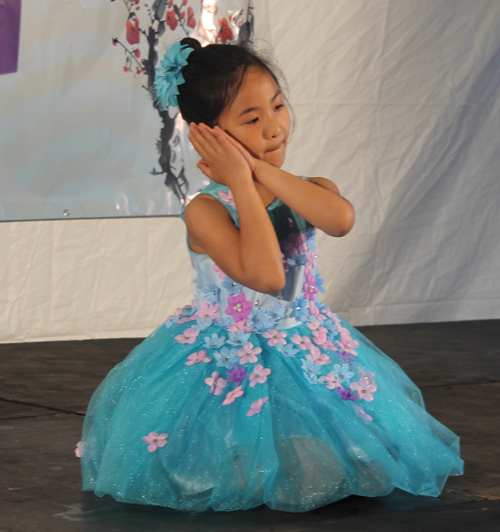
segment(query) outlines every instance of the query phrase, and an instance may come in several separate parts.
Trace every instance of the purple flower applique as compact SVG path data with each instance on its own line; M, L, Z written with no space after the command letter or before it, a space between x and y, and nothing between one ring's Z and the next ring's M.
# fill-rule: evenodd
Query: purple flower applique
M159 434L156 432L150 432L148 436L142 437L142 439L148 446L148 451L153 452L159 447L164 447L167 443L166 439L169 435L165 433Z
M256 400L252 403L251 404L250 410L245 414L249 417L250 417L261 412L262 407L265 402L268 401L268 397L267 397Z
M242 389L242 386L237 386L235 389L229 392L228 393L222 404L226 405L230 404L234 402L235 398L242 396L244 393Z
M292 254L302 254L308 251L307 239L307 235L303 233L291 233L287 238L283 245L283 248L288 251Z
M337 390L339 394L343 400L355 401L357 397L355 393L351 393L351 389L352 388L342 389L342 387L337 387Z
M241 383L246 377L246 368L238 365L239 364L235 364L233 368L233 370L229 370L225 373L230 377L227 380L228 384L230 382L234 382L235 386L239 386Z
M348 351L342 351L342 352L338 354L338 358L339 358L341 362L346 363L352 363L354 362L354 358L352 354L347 352Z
M232 316L235 322L242 320L246 320L250 314L250 310L253 306L252 302L246 300L244 293L241 293L235 296L228 296L227 299L228 303L228 307L225 309L225 313Z

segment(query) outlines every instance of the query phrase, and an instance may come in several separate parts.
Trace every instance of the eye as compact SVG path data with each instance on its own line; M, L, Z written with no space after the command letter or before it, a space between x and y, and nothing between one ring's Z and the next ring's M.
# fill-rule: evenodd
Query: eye
M275 110L279 110L284 107L286 106L282 103L281 103L275 106Z
M255 118L247 122L246 124L253 124L257 122L258 121L258 117L255 117Z

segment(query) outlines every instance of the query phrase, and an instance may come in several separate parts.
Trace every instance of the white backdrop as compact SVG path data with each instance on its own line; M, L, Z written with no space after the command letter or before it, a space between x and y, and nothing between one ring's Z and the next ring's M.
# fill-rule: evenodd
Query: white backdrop
M296 115L296 125L285 168L298 174L329 176L353 203L358 214L354 230L342 240L319 236L321 268L326 287L325 302L354 325L500 318L500 177L499 123L500 115L500 3L496 0L408 0L404 2L381 0L260 0L255 2L256 32L275 49L275 55L290 83L290 99ZM0 341L133 336L146 335L178 306L190 301L187 257L180 219L116 219L44 222L0 223L0 246L4 260L0 261Z

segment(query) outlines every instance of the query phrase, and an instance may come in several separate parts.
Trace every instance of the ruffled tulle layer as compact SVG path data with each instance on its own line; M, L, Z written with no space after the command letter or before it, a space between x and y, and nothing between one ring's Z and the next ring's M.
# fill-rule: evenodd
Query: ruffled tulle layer
M287 356L262 336L252 333L248 341L263 351L258 354L260 366L271 372L253 370L253 381L248 371L245 379L221 383L221 367L204 344L205 338L221 333L220 326L212 325L191 343L180 344L174 338L186 329L180 324L159 328L133 351L124 361L112 370L93 396L84 425L82 453L83 487L100 495L109 494L119 501L158 505L184 510L202 511L210 508L220 511L247 509L263 504L278 510L303 512L355 494L370 497L386 495L396 488L418 495L439 496L449 475L463 475L463 462L460 458L458 437L426 412L421 392L396 363L379 350L357 330L342 320L341 325L349 330L353 340L358 341L356 365L363 368L365 375L373 375L376 388L371 400L359 400L360 394L348 396L345 389L325 386L326 379L316 379L300 354ZM288 337L310 335L311 329L303 324L286 331Z

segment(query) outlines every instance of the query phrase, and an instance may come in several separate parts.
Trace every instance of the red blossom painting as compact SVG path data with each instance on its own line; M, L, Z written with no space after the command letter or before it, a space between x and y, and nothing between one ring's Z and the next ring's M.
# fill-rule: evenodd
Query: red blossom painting
M123 72L137 76L145 76L147 81L141 86L150 93L152 103L159 115L163 124L157 144L159 169L154 168L148 172L153 175L164 175L166 186L175 194L181 204L185 204L189 188L189 182L184 172L184 168L179 169L177 164L175 173L171 164L172 152L172 140L175 134L175 119L162 109L155 98L154 87L156 68L165 50L165 42L171 43L180 38L203 32L202 13L206 11L217 25L210 42L243 44L250 41L253 34L253 8L250 0L243 0L239 2L245 7L234 11L226 11L226 16L216 19L218 8L213 1L203 0L155 0L151 1L137 0L110 0L124 9L125 39L114 37L111 44L122 49L124 56ZM167 32L177 32L168 38Z

